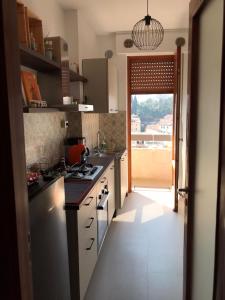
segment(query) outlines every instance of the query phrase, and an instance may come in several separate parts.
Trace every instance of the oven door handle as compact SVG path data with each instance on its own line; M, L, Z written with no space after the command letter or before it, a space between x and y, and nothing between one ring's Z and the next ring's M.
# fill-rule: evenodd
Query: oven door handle
M97 210L104 210L104 208L105 208L108 201L109 195L109 193L106 194L105 193L103 197L97 206Z

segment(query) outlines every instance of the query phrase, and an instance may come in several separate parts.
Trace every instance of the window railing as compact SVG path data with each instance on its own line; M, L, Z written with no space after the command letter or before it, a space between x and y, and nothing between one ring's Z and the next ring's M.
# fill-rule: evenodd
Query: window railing
M151 148L149 149L156 148L171 148L172 146L172 135L166 134L151 134L144 132L142 133L132 133L131 136L132 144L132 148Z

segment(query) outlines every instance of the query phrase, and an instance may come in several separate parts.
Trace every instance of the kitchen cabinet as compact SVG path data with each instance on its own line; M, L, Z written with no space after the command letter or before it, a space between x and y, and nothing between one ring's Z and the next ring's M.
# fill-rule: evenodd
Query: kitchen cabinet
M109 198L108 203L108 220L109 226L111 222L115 211L115 172L114 174L115 167L114 160L109 166L106 171L105 175L108 181Z
M81 206L79 210L70 210L66 211L67 215L67 223L68 245L69 252L70 270L71 292L71 300L83 300L91 277L97 260L97 229L96 206L96 188L95 186L83 201Z
M82 68L83 76L88 79L84 86L84 98L87 104L91 104L94 105L94 113L118 113L118 105L117 74L117 70L115 65L112 60L103 58L98 59L84 59L82 62Z
M81 203L77 209L72 208L69 205L66 209L68 242L69 256L70 274L71 296L71 300L83 300L96 264L98 256L109 226L115 211L115 185L114 160L111 162L97 181L92 189ZM71 182L67 183L73 185L73 182Z

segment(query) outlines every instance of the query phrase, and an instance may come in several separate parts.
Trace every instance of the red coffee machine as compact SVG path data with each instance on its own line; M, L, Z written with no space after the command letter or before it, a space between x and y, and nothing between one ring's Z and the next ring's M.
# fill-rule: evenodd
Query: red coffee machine
M66 156L67 162L71 165L78 163L78 164L82 164L86 162L87 157L89 154L89 150L86 146L86 138L84 137L75 137L71 138L68 138L66 142Z

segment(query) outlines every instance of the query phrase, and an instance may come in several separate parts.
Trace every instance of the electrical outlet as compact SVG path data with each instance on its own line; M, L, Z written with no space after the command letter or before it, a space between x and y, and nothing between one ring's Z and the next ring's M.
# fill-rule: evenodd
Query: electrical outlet
M64 128L68 128L69 126L69 121L67 120L62 120L61 123L61 127Z

